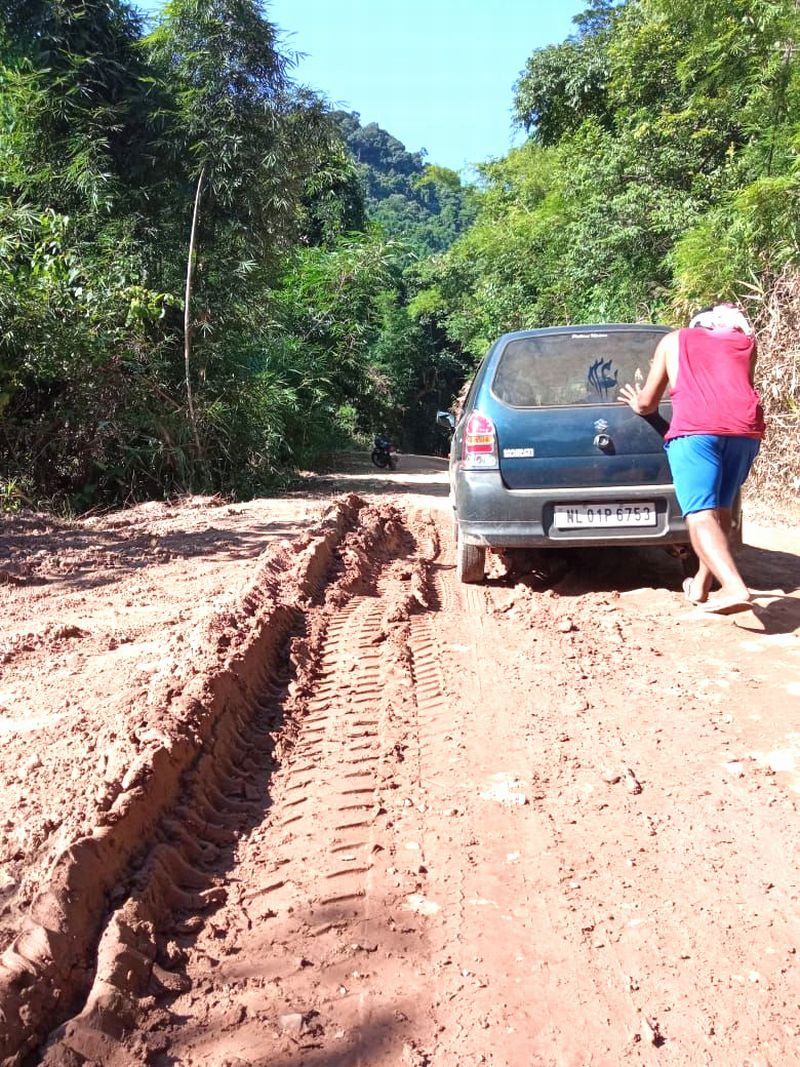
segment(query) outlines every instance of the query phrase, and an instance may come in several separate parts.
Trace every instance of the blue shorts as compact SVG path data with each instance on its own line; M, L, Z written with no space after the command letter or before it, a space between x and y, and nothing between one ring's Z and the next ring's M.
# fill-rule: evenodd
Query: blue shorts
M760 440L747 437L704 434L694 434L672 439L665 446L679 505L684 516L703 510L732 507L737 493L746 479L760 447Z

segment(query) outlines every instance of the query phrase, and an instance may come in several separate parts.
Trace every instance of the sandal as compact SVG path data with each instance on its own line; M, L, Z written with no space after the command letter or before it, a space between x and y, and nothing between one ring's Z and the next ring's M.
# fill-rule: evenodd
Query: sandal
M711 614L727 615L749 610L752 608L752 600L735 597L719 600L711 600L698 606L705 612Z
M704 604L707 601L697 600L691 596L691 590L694 578L688 577L683 580L682 587L685 598L690 604L697 606Z

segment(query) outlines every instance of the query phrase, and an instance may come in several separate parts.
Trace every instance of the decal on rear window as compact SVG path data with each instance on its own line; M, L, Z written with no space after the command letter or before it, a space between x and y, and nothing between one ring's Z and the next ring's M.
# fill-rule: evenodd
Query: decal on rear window
M587 376L588 383L597 393L601 398L606 399L619 387L619 368L615 369L612 377L611 370L613 363L611 359L605 361L598 359L591 364Z

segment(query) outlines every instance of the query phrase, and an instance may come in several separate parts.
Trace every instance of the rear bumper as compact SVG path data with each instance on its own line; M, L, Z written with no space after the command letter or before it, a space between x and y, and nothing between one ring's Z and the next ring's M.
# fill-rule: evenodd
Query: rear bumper
M460 532L466 543L492 548L553 547L680 544L688 542L689 536L671 484L628 486L609 486L573 489L560 488L511 490L505 487L498 471L459 471L454 480L454 505ZM560 530L553 524L555 504L635 503L652 500L656 506L656 525L646 527L624 527Z

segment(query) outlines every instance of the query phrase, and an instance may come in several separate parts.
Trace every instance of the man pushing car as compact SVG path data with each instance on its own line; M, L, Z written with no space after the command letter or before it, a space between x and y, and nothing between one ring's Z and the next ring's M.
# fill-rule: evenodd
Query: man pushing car
M688 599L712 613L727 614L748 609L752 598L733 560L729 539L733 503L750 470L764 435L764 419L759 396L753 386L756 349L753 329L743 312L733 304L721 304L699 311L686 328L666 334L658 344L645 385L624 385L618 397L640 415L655 413L665 388L669 382L673 416L664 441L676 495L687 525L691 542L700 562L698 573L683 584ZM709 596L713 577L721 586L714 598Z

